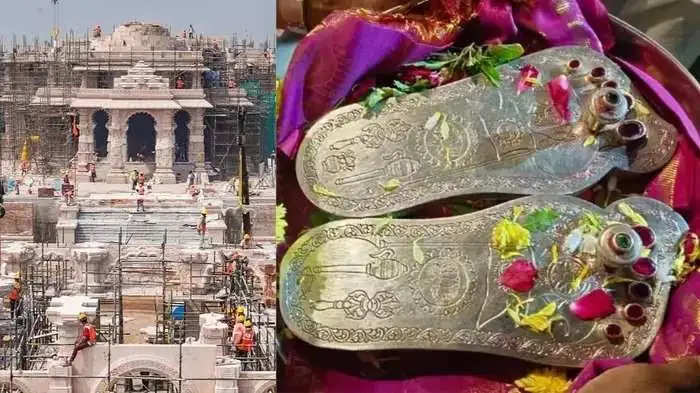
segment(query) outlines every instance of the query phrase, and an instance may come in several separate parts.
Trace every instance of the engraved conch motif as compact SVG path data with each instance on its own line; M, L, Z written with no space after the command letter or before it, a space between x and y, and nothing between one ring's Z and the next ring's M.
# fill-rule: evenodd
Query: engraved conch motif
M648 348L660 328L673 279L671 275L678 247L688 229L687 223L667 205L649 198L633 197L617 201L604 209L572 196L541 195L521 198L471 214L440 219L392 219L391 230L382 231L382 249L375 245L376 235L366 229L381 225L383 218L337 220L309 230L288 249L280 265L279 285L281 314L287 327L300 339L320 347L348 350L421 349L484 352L558 366L579 367L598 357L635 357ZM512 220L516 206L522 213L515 220L521 224L545 207L557 213L554 221L533 233L530 246L519 250L520 256L510 256L491 242L492 234L504 219ZM515 294L526 303L519 312L530 316L553 302L555 318L551 323L551 331L534 331L516 323L505 307L512 306ZM527 258L538 271L534 286L524 292L517 292L503 283L504 272L519 258ZM583 317L571 306L595 291L610 293L615 311L592 318ZM592 219L598 224L582 233L583 218ZM333 256L327 260L319 260L319 254Z
M320 208L336 215L351 217L379 216L440 199L467 194L575 194L593 185L614 168L634 173L648 173L660 168L670 160L676 148L676 130L654 112L620 68L607 57L586 47L571 46L552 48L526 56L499 67L503 82L497 87L492 85L480 74L424 92L412 94L388 101L377 115L368 116L365 108L358 104L343 107L329 113L312 126L301 144L296 163L297 178L305 195ZM570 115L568 120L562 119L549 98L546 83L561 75L566 75L572 89L568 107ZM539 71L542 84L518 93L516 88L521 68L530 64ZM352 166L342 155L352 150Z

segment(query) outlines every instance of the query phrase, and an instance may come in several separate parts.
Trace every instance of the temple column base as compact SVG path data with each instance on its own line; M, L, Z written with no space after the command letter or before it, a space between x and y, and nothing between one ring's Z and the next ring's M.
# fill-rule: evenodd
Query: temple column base
M121 169L112 169L109 173L106 178L106 182L109 184L126 184L128 181L127 175L125 170L123 168Z
M153 176L161 184L175 184L177 183L175 174L172 168L157 168Z
M211 181L209 181L208 173L206 169L199 165L197 165L194 170L195 178L198 179L200 184L207 184Z

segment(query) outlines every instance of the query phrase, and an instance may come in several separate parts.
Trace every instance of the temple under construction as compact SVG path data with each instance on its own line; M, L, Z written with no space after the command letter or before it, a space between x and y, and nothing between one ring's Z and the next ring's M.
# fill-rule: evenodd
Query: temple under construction
M244 146L251 173L256 173L274 148L274 50L267 43L257 46L251 41L202 36L188 32L175 37L164 26L131 22L118 27L109 35L97 28L81 38L72 33L59 40L44 42L12 39L12 47L0 46L0 151L5 175L17 173L27 166L42 174L55 174L70 167L79 172L86 172L88 164L95 163L99 178L111 182L125 182L125 173L132 169L160 174L163 182L173 182L194 169L225 179L237 173L239 147Z

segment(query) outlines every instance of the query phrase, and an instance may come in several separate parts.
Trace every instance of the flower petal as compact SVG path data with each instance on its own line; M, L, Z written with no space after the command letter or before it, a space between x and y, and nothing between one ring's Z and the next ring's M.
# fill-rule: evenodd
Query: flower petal
M524 259L517 259L505 269L500 278L501 284L517 292L527 292L534 287L537 276L537 270L533 263Z
M524 91L534 86L539 83L539 71L532 64L527 64L520 69L520 76L516 86L516 90L518 95Z
M582 320L591 320L603 318L614 313L615 312L614 299L609 293L602 289L596 289L582 296L570 305L570 312Z
M565 123L569 122L571 113L570 114L569 102L572 90L568 78L564 75L560 75L547 83L547 89L553 105L563 122Z

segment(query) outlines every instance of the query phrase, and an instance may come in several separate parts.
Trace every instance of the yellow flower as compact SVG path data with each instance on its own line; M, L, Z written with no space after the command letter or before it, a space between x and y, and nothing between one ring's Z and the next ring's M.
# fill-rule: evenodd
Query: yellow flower
M578 273L576 277L570 282L571 291L575 291L578 290L584 280L589 277L591 272L590 269L589 265L586 263L583 267Z
M514 304L508 304L505 311L508 316L514 321L517 326L525 327L534 332L539 333L548 332L551 336L551 326L553 322L563 319L561 316L556 314L557 305L554 301L549 303L536 312L531 314L525 314L523 310L526 304L535 300L531 298L523 301L516 295L512 294L516 300Z
M520 224L510 219L504 218L493 228L491 238L491 246L499 252L504 259L517 255L523 250L530 246L530 232Z
M533 371L523 378L515 381L515 385L526 392L531 393L565 393L569 392L570 382L566 377L565 372L557 369L544 369Z

